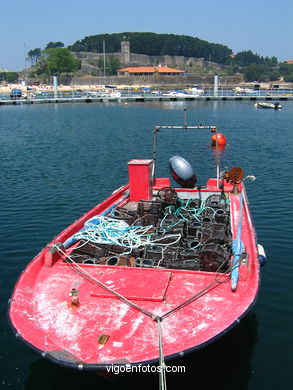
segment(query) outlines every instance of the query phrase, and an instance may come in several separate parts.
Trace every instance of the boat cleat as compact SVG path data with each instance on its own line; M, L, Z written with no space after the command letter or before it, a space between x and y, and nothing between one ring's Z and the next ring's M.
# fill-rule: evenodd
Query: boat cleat
M71 298L70 306L73 307L79 307L80 303L78 297L78 290L77 290L74 288L72 288L72 289L69 294L69 295Z

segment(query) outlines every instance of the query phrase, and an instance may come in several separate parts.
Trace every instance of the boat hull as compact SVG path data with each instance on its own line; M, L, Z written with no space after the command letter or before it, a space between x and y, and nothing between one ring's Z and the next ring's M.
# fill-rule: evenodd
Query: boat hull
M72 245L65 255L65 249L53 250L55 243L63 243L82 228L84 223L96 215L107 214L115 207L123 205L130 201L127 186L120 189L77 221L58 236L39 254L33 260L21 275L16 285L10 302L9 315L15 334L44 356L59 364L80 369L101 369L114 364L145 364L158 362L160 355L158 318L161 326L163 345L163 352L166 359L177 357L206 345L224 334L239 321L252 307L257 297L259 282L259 265L255 234L244 189L241 185L242 196L231 194L232 185L227 184L225 188L226 194L230 196L231 228L234 240L236 239L240 213L242 214L242 225L241 239L245 247L246 256L242 258L239 267L238 283L235 292L231 288L230 272L206 272L188 269L144 268L130 266L126 264L119 265L74 264L67 260L78 243ZM210 194L219 193L215 180L211 179L203 193ZM198 196L198 189L177 189L179 196ZM167 179L159 179L153 186L153 192L159 191Z

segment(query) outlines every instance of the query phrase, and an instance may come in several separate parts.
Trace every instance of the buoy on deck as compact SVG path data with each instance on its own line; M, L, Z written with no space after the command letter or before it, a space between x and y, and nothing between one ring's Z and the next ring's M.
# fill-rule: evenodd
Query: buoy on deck
M197 180L195 173L192 167L189 162L184 159L183 157L176 155L172 157L171 157L169 161L169 163L171 174L174 180L183 187L186 188L193 188Z
M223 134L219 133L215 134L213 134L211 138L212 142L212 146L216 146L216 142L218 142L218 146L225 146L226 144L226 138Z

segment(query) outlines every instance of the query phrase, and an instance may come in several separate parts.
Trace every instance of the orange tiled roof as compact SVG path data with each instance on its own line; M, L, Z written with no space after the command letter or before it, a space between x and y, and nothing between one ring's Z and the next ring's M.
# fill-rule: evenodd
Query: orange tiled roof
M293 64L293 60L292 59L290 60L285 61L285 64Z
M120 72L137 73L156 73L154 72L163 73L184 73L184 71L167 67L163 67L159 66L157 67L151 66L147 67L142 66L138 67L128 67L117 70Z

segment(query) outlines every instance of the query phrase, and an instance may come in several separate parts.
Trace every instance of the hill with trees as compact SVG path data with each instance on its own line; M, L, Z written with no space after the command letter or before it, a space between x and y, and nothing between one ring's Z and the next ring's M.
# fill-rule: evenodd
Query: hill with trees
M107 48L107 52L112 53L120 51L121 41L126 40L130 42L131 52L138 54L143 54L153 56L165 55L203 58L207 60L212 59L212 61L222 64L228 64L230 55L232 54L232 50L221 44L210 43L198 38L184 35L166 34L160 34L149 32L122 32L124 33L104 34L89 36L81 40L77 41L72 45L67 48L73 52L92 52L103 53L103 41Z
M164 55L202 58L207 62L212 62L224 65L228 74L242 73L246 81L273 81L278 80L281 76L286 81L293 82L293 64L279 63L277 57L263 57L249 50L239 52L234 55L230 48L224 45L216 43L211 43L198 38L184 35L168 34L160 34L149 32L121 32L123 33L103 34L88 36L80 40L65 48L63 42L49 42L43 50L39 48L29 50L27 59L30 61L32 74L39 76L47 76L55 74L73 73L79 70L81 64L73 57L72 52L84 52L103 53L104 44L108 53L118 53L121 49L121 41L126 40L130 42L131 52L138 54L143 54L151 56L160 56ZM107 73L114 75L119 67L119 62L113 54L112 57L107 58ZM2 77L6 79L7 75Z
M72 52L91 52L102 53L104 42L108 53L120 52L120 45L122 40L127 40L130 42L131 52L138 54L144 54L152 56L157 56L164 55L202 58L206 61L211 61L223 65L230 66L229 73L242 73L246 81L269 81L278 80L281 76L285 76L285 80L292 81L292 66L286 67L279 65L277 57L263 57L249 50L239 52L236 54L228 47L222 44L208 42L198 38L184 35L166 34L160 34L149 32L124 32L120 33L92 35L77 41L72 45L67 48Z

